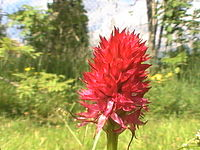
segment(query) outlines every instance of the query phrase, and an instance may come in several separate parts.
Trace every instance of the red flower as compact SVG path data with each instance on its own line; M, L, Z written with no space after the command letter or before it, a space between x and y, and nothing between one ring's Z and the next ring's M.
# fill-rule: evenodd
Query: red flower
M114 34L112 33L109 41L101 37L101 41L99 46L94 48L94 57L92 62L89 62L90 68L90 72L84 73L84 81L86 84L86 89L82 89L80 92L80 98L84 101L80 101L81 105L87 108L87 112L79 113L78 119L82 121L82 125L86 124L89 122L93 122L97 124L97 132L101 130L109 119L114 121L120 128L116 130L120 132L128 128L133 131L136 129L136 126L144 124L140 119L143 114L143 110L147 110L147 106L148 102L147 99L143 98L144 94L149 90L149 82L146 80L148 72L145 70L151 65L143 63L150 58L146 55L147 48L144 41L143 44L139 38L139 33L137 36L134 32L130 33L124 29L120 34L119 29L116 29L115 27Z

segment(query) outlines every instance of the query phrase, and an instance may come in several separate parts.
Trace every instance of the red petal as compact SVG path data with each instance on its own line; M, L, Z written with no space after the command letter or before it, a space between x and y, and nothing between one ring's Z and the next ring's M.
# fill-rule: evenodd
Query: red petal
M113 109L114 103L113 101L108 101L106 111L105 109L104 115L107 116L111 113L112 109Z
M115 113L112 113L110 117L117 123L120 125L121 125L122 128L126 128L126 127L123 122L121 118Z

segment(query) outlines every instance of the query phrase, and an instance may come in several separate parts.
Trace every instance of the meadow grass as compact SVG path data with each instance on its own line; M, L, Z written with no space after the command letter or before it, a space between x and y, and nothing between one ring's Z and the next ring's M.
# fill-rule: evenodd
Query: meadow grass
M185 114L195 116L200 116L200 107L199 103L200 97L200 85L198 79L196 83L197 84L191 84L187 81L183 82L183 81L174 78L158 83L152 82L151 85L152 87L146 96L149 100L151 102L149 106L150 106L150 112L154 115L163 116L180 115Z
M199 103L200 91L199 77L188 75L191 79L188 81L184 79L179 79L173 78L159 83L155 82L152 83L152 88L146 96L151 102L149 116L147 116L148 123L140 128L136 133L136 138L131 145L130 150L176 150L189 140L194 137L196 132L200 129L200 122L199 113L200 107ZM0 116L8 116L6 117L0 117L0 150L92 150L94 139L95 129L94 125L89 125L81 128L77 128L74 122L69 119L65 124L57 124L57 120L55 125L42 125L29 119L22 118L14 119L8 117L15 116L23 116L21 111L25 104L23 101L19 101L16 94L16 88L3 81L0 81ZM128 131L126 131L119 136L119 150L126 150L132 134ZM97 144L96 150L106 150L106 137L103 131ZM196 150L200 147L184 149L182 150ZM74 112L79 111L79 107L74 107ZM196 70L199 76L199 72L197 68L193 69ZM193 74L189 69L188 73ZM35 100L34 96L30 101ZM60 122L62 119L57 118ZM55 107L53 104L51 107Z
M71 129L75 134L81 143L79 144L74 138L65 125L50 126L46 125L40 125L35 123L28 119L16 119L0 118L0 149L3 150L91 150L94 141L94 137L95 129L93 125L89 125L81 128L77 128L74 122L70 122L69 125ZM136 133L137 139L134 140L129 150L175 150L190 139L193 138L198 129L200 129L200 120L191 118L180 118L170 117L172 118L164 119L152 119L150 118L147 124L139 129ZM128 131L126 131L120 135L119 140L119 150L126 150L128 144L132 134ZM96 150L106 150L106 137L103 131L99 140L97 144ZM194 148L190 150L198 150Z

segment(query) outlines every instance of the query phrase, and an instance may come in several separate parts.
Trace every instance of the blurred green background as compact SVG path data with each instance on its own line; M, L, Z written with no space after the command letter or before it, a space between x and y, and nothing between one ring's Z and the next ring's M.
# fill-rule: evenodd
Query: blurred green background
M6 14L0 8L0 117L0 149L5 150L70 150L81 149L85 150L92 149L95 130L94 125L90 125L81 128L77 128L77 123L70 114L79 112L84 110L78 103L79 99L77 91L85 86L80 80L84 71L88 71L88 67L87 60L92 57L92 52L90 48L90 41L88 33L88 18L82 0L56 0L48 4L48 9L41 9L27 5L23 5L16 11L12 13ZM152 88L145 96L152 102L149 104L150 109L145 118L148 122L145 126L141 127L136 133L137 139L134 140L130 149L151 150L172 150L181 149L194 150L200 148L200 135L197 133L200 128L200 35L200 9L193 9L192 0L186 0L182 1L178 0L146 0L148 25L146 26L148 37L148 42L149 52L152 56L150 73L149 78ZM120 136L119 149L126 149L131 136L130 132L126 131ZM6 33L9 29L14 27L20 31L23 38L19 41L13 39ZM101 138L98 143L96 149L101 150L106 149L105 138ZM8 18L8 22L2 21L5 16ZM138 1L134 1L135 6ZM100 136L104 137L103 132Z

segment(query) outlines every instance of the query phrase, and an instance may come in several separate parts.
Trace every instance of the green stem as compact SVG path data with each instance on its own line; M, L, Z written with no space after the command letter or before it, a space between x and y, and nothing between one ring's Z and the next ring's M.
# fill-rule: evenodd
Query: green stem
M119 134L112 132L108 132L106 133L107 135L107 150L117 150L118 140L118 136Z

